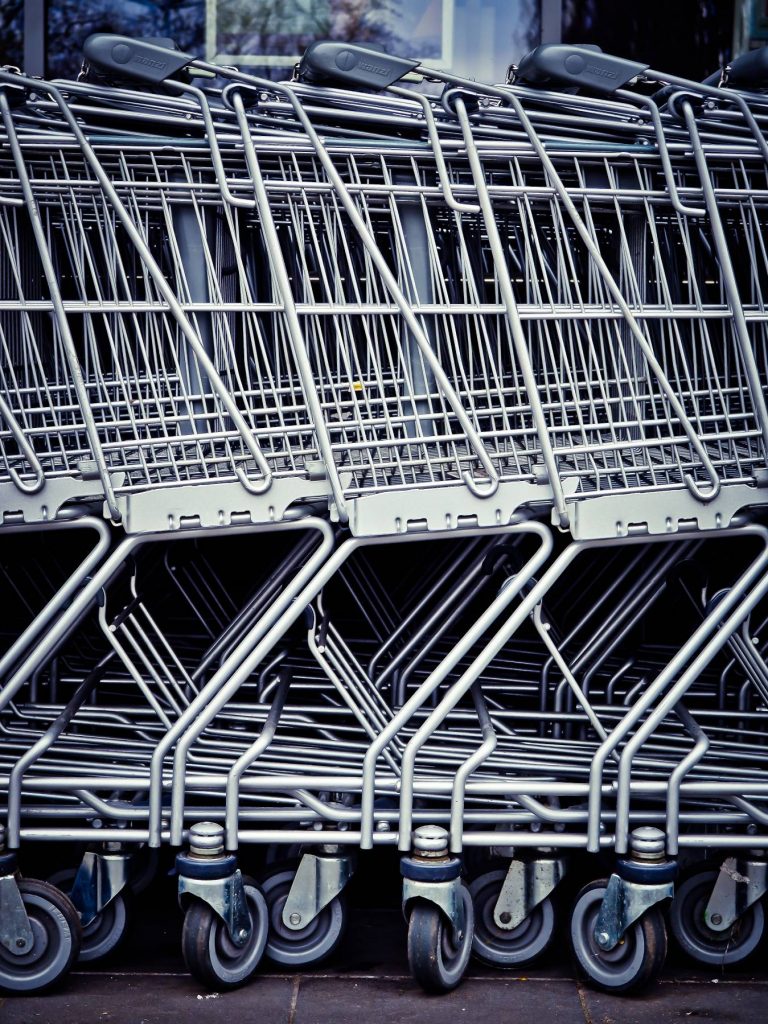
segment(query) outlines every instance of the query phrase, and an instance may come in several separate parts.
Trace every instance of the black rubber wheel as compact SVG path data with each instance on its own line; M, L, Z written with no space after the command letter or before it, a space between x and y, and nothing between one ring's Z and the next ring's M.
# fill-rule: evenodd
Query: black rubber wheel
M675 895L670 911L670 926L675 939L682 950L695 961L714 966L738 963L744 960L753 952L760 942L765 926L764 910L759 902L754 904L725 931L719 932L712 929L706 924L704 912L719 874L718 870L705 870L694 873L676 887Z
M297 967L320 963L331 957L343 939L348 919L346 902L342 894L333 899L307 927L297 930L287 928L282 919L284 906L296 872L296 867L283 867L269 873L262 881L262 889L268 906L269 931L265 955L273 962L287 967Z
M88 925L81 925L82 940L78 959L79 963L103 961L117 952L125 939L130 927L132 896L131 889L123 889ZM69 896L77 872L72 869L65 869L50 877L49 882L57 886Z
M118 951L128 932L130 918L128 908L129 899L125 893L119 893L110 902L89 924L82 926L82 944L78 961L85 962L102 961Z
M416 899L411 908L408 921L408 959L411 972L414 978L425 991L431 993L444 993L456 988L464 976L471 955L473 930L473 904L469 889L462 883L461 890L466 916L466 927L463 935L457 939L452 925L434 903Z
M667 937L663 916L658 906L652 907L628 929L620 943L611 951L602 950L594 940L594 928L607 885L607 880L598 880L584 887L577 896L571 919L571 944L580 969L593 986L604 991L618 994L640 991L658 978L665 962L667 947Z
M249 980L259 965L265 949L268 930L267 906L263 895L253 879L243 878L244 886L252 921L252 932L249 942L242 948L233 943L224 922L208 904L196 898L192 898L185 913L182 935L182 950L185 963L190 973L205 986L214 990L225 990L237 988Z
M506 930L499 927L494 920L494 909L507 871L502 869L489 872L474 880L470 886L474 907L474 934L472 946L473 955L482 962L495 968L517 968L529 965L541 957L551 945L555 937L556 917L552 901L549 897L540 903L522 923L512 930Z
M81 933L78 915L69 898L49 883L32 879L20 879L18 885L33 933L33 944L30 950L17 956L0 945L0 992L16 995L38 993L50 989L65 977L76 960L80 949Z

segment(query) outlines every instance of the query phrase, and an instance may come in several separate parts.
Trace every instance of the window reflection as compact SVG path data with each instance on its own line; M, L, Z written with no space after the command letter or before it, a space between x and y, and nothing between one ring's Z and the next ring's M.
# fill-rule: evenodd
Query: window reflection
M23 59L23 0L0 0L0 65L8 64L14 66L21 67Z
M541 41L541 0L48 0L47 33L47 73L53 77L75 76L79 68L83 42L92 32L115 32L135 36L172 38L183 50L226 63L245 66L254 73L273 78L287 78L292 65L310 42L319 39L354 41L451 69L458 74L487 81L502 80L508 65Z

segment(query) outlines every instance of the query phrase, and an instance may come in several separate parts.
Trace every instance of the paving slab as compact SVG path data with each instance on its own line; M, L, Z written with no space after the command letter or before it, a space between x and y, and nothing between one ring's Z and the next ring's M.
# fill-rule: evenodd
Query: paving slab
M259 983L228 993L211 993L199 986L186 975L157 974L153 975L100 975L91 973L71 975L62 989L39 997L0 999L0 1023L5 1024L197 1024L289 1024L294 983L291 979L274 977L259 979Z
M426 995L416 988L411 978L301 978L292 1024L426 1024L475 1024L480 1021L496 1024L586 1024L575 985L569 981L492 978L469 978L454 992L441 996Z
M711 979L694 982L668 980L661 983L644 995L627 998L595 992L579 986L579 993L584 1007L587 1024L693 1024L709 1021L719 1024L764 1024L768 1019L768 984L750 984L740 980Z

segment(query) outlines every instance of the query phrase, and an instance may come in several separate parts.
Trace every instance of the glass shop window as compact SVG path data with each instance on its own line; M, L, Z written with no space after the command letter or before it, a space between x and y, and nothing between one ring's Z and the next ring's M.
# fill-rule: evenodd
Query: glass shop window
M23 14L24 4L23 0L0 0L0 66L7 65L21 67L23 62Z
M48 0L47 33L47 74L53 78L77 75L83 42L90 33L105 31L137 36L172 38L181 49L217 63L235 65L260 76L276 79L289 77L292 67L310 42L322 38L370 45L398 55L415 58L461 75L487 81L503 81L508 66L541 41L541 0L152 0Z

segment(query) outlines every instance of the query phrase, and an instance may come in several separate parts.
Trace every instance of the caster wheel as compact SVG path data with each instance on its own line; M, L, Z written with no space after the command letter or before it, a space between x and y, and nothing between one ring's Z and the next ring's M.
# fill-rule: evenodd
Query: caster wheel
M452 990L461 982L470 959L474 920L472 897L468 888L463 883L461 889L467 922L465 934L457 941L453 928L436 905L425 901L416 901L411 908L408 923L408 960L412 975L425 991L432 993L444 993Z
M185 913L182 934L182 950L185 963L190 973L205 986L215 990L233 989L245 983L253 975L261 960L265 949L268 927L267 909L263 895L253 880L244 877L243 881L253 926L251 937L245 947L239 947L232 942L225 924L210 906L199 899L193 898Z
M347 916L346 902L342 895L335 897L306 928L295 930L286 927L282 919L282 912L296 872L296 866L279 868L266 876L261 885L268 906L269 933L265 955L273 962L288 967L297 967L318 963L330 957L338 947L346 930Z
M667 946L666 930L662 913L658 906L652 907L628 929L622 940L613 950L604 951L594 941L594 928L607 885L607 880L598 880L584 887L576 898L571 921L571 937L572 947L580 968L595 987L611 993L625 993L637 991L649 985L658 978L665 961Z
M474 907L474 934L471 953L479 960L492 967L505 968L523 967L532 963L544 954L551 944L555 936L556 918L552 900L548 898L538 905L522 923L512 930L500 929L494 920L494 909L507 872L503 869L487 873L474 880L470 886Z
M33 946L27 952L17 956L0 945L0 992L12 994L39 993L52 987L68 973L78 956L81 938L79 917L69 898L47 882L30 879L21 879L18 884L33 933Z
M82 939L78 959L79 963L93 962L105 959L117 951L124 940L129 930L131 897L130 890L123 890L88 924L81 927ZM67 868L50 877L49 882L70 895L76 872Z
M754 904L728 929L722 932L713 931L705 922L704 912L718 875L718 870L705 870L693 874L677 887L670 911L670 924L673 935L682 950L690 957L698 962L710 965L721 965L741 962L753 952L761 940L765 923L763 906L758 902Z

